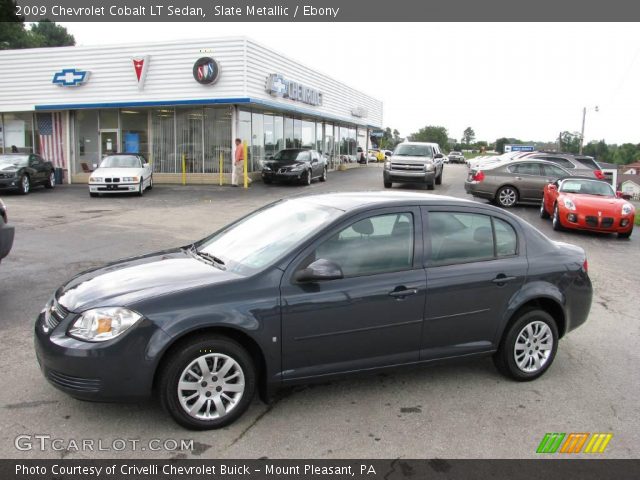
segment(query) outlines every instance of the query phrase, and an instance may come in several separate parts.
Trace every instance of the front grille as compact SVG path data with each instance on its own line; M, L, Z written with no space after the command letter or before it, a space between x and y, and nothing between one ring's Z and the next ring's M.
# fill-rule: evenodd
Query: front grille
M96 378L85 378L72 376L51 370L47 371L47 377L51 383L55 384L55 385L68 390L72 390L80 392L99 392L101 388L101 380Z
M5 178L13 178L14 175L12 173L10 174L0 173L0 178L4 179Z
M392 163L391 166L391 170L408 171L424 171L424 166L419 164L397 163Z
M593 227L597 227L598 225L598 218L594 216L586 216L585 221L587 225Z
M613 226L614 220L612 217L603 217L601 221L601 226L604 228L609 228Z
M285 173L289 171L289 168L280 168L278 171L278 173Z
M69 312L63 307L54 299L51 306L46 309L45 314L44 321L47 327L52 330L67 316Z
M110 178L106 178L104 179L105 183L111 183L112 179Z

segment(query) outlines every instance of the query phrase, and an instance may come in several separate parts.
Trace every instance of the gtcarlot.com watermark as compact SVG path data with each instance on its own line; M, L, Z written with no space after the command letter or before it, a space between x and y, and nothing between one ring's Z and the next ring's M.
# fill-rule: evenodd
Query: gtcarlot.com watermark
M155 438L143 441L139 439L126 438L104 439L86 439L60 438L45 434L22 434L15 437L14 442L15 448L20 451L39 451L94 452L104 451L108 452L131 451L191 451L194 447L194 439L163 439Z

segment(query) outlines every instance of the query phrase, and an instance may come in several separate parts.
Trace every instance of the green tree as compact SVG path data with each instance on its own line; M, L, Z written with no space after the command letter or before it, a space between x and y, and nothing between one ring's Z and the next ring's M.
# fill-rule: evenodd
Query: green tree
M443 151L447 151L448 141L448 133L446 128L441 126L427 126L422 128L417 132L410 135L411 141L424 142L433 142L438 144Z
M580 146L580 134L576 132L572 133L567 131L565 131L560 134L560 151L568 153L578 153Z
M612 154L609 147L604 139L599 141L593 141L584 146L583 150L583 154L594 157L598 161L608 163L612 162Z
M392 133L393 133L394 146L401 142L402 140L402 138L400 136L400 132L396 129L394 129Z
M27 32L24 27L24 17L16 15L16 4L15 0L0 0L0 49L27 48L29 45L29 40Z
M470 127L468 127L463 131L462 143L467 145L467 146L471 144L475 139L475 134L474 130Z
M612 156L612 162L618 164L623 164L621 165L632 163L640 159L640 144L636 145L630 143L626 143L617 147L614 152Z
M39 47L47 47L70 46L75 45L75 39L73 35L69 34L66 28L48 20L44 20L33 25L30 32L33 39L33 43Z

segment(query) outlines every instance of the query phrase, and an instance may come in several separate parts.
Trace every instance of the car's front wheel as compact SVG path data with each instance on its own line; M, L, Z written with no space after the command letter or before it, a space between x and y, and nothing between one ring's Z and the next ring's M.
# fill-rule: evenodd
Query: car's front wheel
M563 226L560 219L560 215L558 206L557 203L554 207L553 215L552 220L552 226L555 231L561 231L563 230Z
M144 195L144 189L145 191L144 185L144 181L141 177L138 189L137 195L141 197Z
M436 185L441 185L442 183L443 175L443 171L444 169L442 168L439 176L437 176L435 181Z
M320 181L322 182L326 182L328 174L327 169L327 167L326 166L323 170L322 176L320 177Z
M306 170L302 177L302 184L307 185L311 185L312 181L312 177L311 172L310 170Z
M29 193L30 191L30 179L28 175L24 174L23 174L20 180L19 187L20 194L25 195Z
M256 379L255 369L252 358L244 348L236 342L225 337L209 336L184 344L176 349L167 360L160 377L159 390L162 405L178 424L190 429L203 430L220 428L230 424L243 414L249 406L255 391Z
M384 188L392 188L392 182L384 181L383 180Z
M557 350L558 332L555 320L545 311L537 309L530 309L521 313L505 333L498 350L494 356L494 362L498 370L505 375L517 381L528 381L538 378L549 368L553 361Z
M544 219L548 219L550 216L545 207L544 200L543 200L541 204L540 211L540 218Z
M55 187L56 183L55 176L55 172L52 170L49 174L47 179L45 183L45 188L49 189L53 189Z
M618 238L627 239L630 237L633 231L633 229L632 227L629 231L625 232L618 233Z
M147 188L149 190L151 190L153 187L153 176L151 175L149 180L149 184Z

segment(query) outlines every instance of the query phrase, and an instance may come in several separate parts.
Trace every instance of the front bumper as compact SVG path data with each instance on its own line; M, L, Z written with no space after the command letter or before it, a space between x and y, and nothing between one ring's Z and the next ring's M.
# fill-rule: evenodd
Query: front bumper
M635 217L635 215L613 216L597 215L597 212L589 212L585 213L572 211L562 207L558 209L562 226L569 229L575 229L606 233L625 233L633 229Z
M56 388L76 398L97 401L134 401L150 396L152 389L154 376L163 346L168 344L169 338L162 330L150 321L143 319L120 337L104 342L87 342L75 339L66 335L66 331L78 315L70 312L57 326L52 328L45 323L45 315L41 312L35 323L34 339L36 356L42 372L47 380Z
M139 184L130 183L106 184L99 184L89 184L89 191L92 193L118 193L133 192L137 192L139 188Z
M273 181L281 181L285 182L290 181L300 181L305 170L295 171L287 171L283 172L277 171L266 171L264 170L260 173L263 180L265 179Z
M383 174L385 182L404 183L432 183L435 179L435 171L402 171L385 169Z
M11 250L13 244L14 238L15 230L13 226L8 224L4 224L2 219L0 217L0 261L7 256Z
M0 178L0 189L18 189L20 185L19 181L19 177L13 176L15 177L7 178Z

